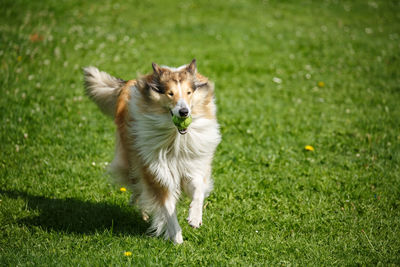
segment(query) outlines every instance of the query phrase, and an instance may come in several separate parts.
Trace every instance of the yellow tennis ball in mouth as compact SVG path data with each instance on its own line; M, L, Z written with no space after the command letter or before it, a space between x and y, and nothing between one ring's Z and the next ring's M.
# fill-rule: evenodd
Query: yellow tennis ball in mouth
M183 118L173 115L172 118L173 122L178 129L179 130L183 130L187 129L189 125L190 125L192 121L192 117L191 116Z

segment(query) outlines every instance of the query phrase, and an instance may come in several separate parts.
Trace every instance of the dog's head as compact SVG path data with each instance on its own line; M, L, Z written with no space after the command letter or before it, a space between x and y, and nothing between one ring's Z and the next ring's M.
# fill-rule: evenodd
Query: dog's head
M194 58L190 64L185 65L178 68L172 68L164 66L160 66L156 63L152 63L153 73L149 75L146 82L147 86L147 94L148 98L153 104L157 104L170 112L174 116L181 118L185 118L191 116L194 104L205 101L198 101L206 97L208 93L205 94L199 91L208 91L212 88L212 84L204 77L197 73L196 61Z

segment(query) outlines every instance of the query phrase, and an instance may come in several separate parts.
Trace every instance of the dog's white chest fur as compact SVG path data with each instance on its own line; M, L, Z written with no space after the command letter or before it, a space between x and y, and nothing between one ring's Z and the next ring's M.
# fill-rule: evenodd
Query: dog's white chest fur
M133 95L129 106L130 116L134 119L129 126L129 131L135 141L134 145L140 156L143 161L156 176L160 182L171 190L175 190L179 187L181 178L190 179L204 173L204 169L209 169L210 161L216 148L220 141L219 127L217 121L213 119L197 118L194 116L187 133L184 135L179 134L173 122L170 114L143 114L140 110L140 104L141 98L135 87L131 87Z

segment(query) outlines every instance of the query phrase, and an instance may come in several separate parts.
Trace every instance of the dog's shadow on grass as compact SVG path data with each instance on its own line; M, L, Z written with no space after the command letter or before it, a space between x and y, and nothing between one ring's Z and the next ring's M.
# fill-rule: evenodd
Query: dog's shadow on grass
M0 190L0 195L16 199L24 199L29 210L35 211L34 215L26 217L17 221L18 224L22 224L31 227L40 227L47 231L59 231L71 233L88 234L101 233L108 230L111 234L124 235L144 235L149 225L143 221L139 213L130 206L123 207L105 202L98 203L71 198L61 199L32 195L28 193L19 191L14 191Z

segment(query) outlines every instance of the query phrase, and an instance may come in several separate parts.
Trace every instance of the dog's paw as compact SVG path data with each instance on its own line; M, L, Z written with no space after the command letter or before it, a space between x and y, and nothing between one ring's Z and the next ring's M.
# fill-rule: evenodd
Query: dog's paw
M183 239L181 231L179 231L175 236L171 237L171 239L174 243L175 244L181 244L183 243Z
M194 228L199 228L202 224L202 208L201 204L193 203L191 203L189 210L189 215L187 219L188 222L190 226L191 226Z
M202 215L197 212L195 212L191 210L187 219L188 222L190 226L192 226L194 228L199 228L202 224Z
M144 211L142 211L142 218L145 222L149 222L150 217L149 217L148 213L147 213Z
M202 219L200 218L189 218L188 216L187 220L190 226L192 226L194 228L199 228L202 224Z

